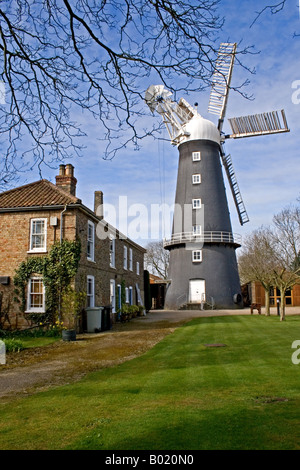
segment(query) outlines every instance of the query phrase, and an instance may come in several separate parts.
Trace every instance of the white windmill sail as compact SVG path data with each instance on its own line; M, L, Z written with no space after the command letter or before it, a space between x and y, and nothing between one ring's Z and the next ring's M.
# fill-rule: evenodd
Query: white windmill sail
M230 153L226 156L224 152L224 148L222 147L221 157L226 173L229 183L233 198L235 204L239 219L240 224L243 225L248 222L249 222L249 218L244 204L236 178L232 160Z
M239 138L255 136L262 135L266 135L285 132L289 132L286 118L284 110L279 111L275 111L259 114L232 118L228 119L233 133L225 138Z
M218 128L221 134L227 106L228 98L232 76L233 68L237 45L236 43L221 43L216 63L215 70L212 81L212 88L209 102L208 111L212 114L219 116ZM241 226L243 225L249 221L249 220L237 181L233 167L231 156L225 154L224 144L221 144L221 158L229 183Z
M219 130L221 131L222 126L225 115L232 74L237 44L235 43L221 43L215 66L215 71L212 80L212 87L209 101L208 110L210 113L219 116Z

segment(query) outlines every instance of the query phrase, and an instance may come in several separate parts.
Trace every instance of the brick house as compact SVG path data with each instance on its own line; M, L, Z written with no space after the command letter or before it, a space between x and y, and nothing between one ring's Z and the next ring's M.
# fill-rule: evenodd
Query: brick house
M3 294L3 299L10 299L9 320L12 328L21 328L29 325L28 312L43 312L45 308L45 296L42 279L38 276L33 276L29 281L27 288L27 306L25 314L20 314L18 305L13 302L13 280L15 273L21 262L32 256L44 256L55 241L80 239L82 248L79 268L74 281L74 289L86 291L87 297L87 307L111 306L113 313L118 309L121 297L121 285L125 286L126 303L131 304L144 304L143 270L145 249L124 236L116 229L108 224L103 218L103 193L99 191L94 192L94 206L93 210L85 206L76 195L76 181L73 165L60 165L55 185L45 179L7 191L0 194L0 290ZM30 299L35 298L35 304Z

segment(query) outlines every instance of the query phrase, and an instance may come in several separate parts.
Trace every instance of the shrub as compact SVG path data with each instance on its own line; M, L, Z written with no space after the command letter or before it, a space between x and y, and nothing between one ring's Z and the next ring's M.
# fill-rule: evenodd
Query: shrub
M131 319L132 318L134 318L139 315L140 316L142 316L144 311L144 307L140 305L133 305L123 304L122 307L120 317L121 321L127 321Z
M54 325L47 323L41 323L37 326L26 329L20 330L0 330L0 338L4 339L5 338L13 339L18 338L27 338L52 337L61 336L61 332L64 327L62 322L56 321Z
M13 338L6 338L2 341L4 341L7 353L12 352L19 352L24 349L24 345L23 344L20 340Z

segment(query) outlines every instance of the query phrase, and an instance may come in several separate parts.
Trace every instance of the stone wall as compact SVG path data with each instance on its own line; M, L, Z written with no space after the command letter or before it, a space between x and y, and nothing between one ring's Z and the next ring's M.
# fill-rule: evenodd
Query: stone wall
M25 211L0 213L0 277L5 276L9 276L9 284L6 285L0 284L0 290L3 294L3 302L5 306L9 300L10 305L9 312L9 317L12 328L20 328L30 326L31 322L20 311L19 304L14 301L14 289L13 280L16 270L23 261L33 256L44 256L55 241L60 239L60 226L61 210L42 210L30 211ZM31 219L36 218L47 218L47 251L39 253L30 252L30 233ZM70 211L64 214L64 225L63 236L67 239L73 240L76 226L74 213ZM50 226L50 217L57 217L58 226ZM4 325L8 327L8 321Z
M139 247L128 239L122 239L117 231L109 229L107 224L91 218L82 213L77 216L77 233L81 241L82 246L82 250L80 266L76 278L76 287L80 290L86 290L87 276L93 276L95 280L95 306L106 306L110 305L111 299L111 281L114 281L115 288L124 281L127 288L132 287L135 294L136 290L136 284L138 284L144 301L143 270L143 266L144 250ZM88 220L94 223L95 231L95 244L94 261L89 260L87 256L87 240ZM112 238L115 238L115 242L114 263L111 264L110 247ZM127 269L124 268L124 246L126 246L128 256ZM132 269L130 269L129 260L130 248L132 251ZM134 294L133 303L138 303ZM139 263L139 274L137 274L137 263Z

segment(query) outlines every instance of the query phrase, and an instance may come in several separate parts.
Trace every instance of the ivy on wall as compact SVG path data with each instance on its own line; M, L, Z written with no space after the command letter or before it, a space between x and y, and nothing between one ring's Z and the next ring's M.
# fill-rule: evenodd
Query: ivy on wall
M15 301L20 302L20 308L24 313L26 309L26 288L30 277L34 274L38 274L42 276L45 288L46 300L46 310L45 314L30 314L30 318L34 321L47 321L54 322L59 308L61 297L68 287L76 274L79 266L81 247L80 241L73 241L63 240L61 243L57 242L52 246L48 255L40 257L31 257L21 263L17 270L14 278L15 292L16 296Z

